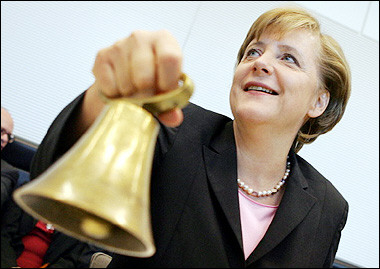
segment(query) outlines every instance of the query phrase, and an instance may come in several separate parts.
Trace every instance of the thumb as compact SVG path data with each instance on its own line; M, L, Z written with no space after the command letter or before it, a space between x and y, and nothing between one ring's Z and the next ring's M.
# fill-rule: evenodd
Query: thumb
M178 127L183 121L183 114L182 110L178 108L175 108L171 110L163 113L161 113L158 115L158 119L159 119L161 123L168 127Z

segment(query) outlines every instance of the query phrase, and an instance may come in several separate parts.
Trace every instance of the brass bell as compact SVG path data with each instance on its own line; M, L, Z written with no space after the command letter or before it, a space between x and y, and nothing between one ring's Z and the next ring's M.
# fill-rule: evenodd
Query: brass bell
M150 186L151 172L154 150L159 130L159 124L152 114L169 110L175 107L184 107L193 93L193 82L183 73L180 81L182 85L176 90L146 98L127 98L107 99L107 104L100 115L89 129L70 150L41 175L27 184L14 191L14 198L17 204L28 213L40 220L53 224L56 229L80 240L85 241L119 254L138 257L150 257L156 252L152 233L150 211Z

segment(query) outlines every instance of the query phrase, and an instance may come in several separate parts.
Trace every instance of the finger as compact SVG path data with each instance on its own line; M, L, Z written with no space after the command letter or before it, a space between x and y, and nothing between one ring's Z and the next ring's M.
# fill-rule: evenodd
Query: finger
M157 88L155 67L155 60L152 42L152 33L144 31L136 31L131 34L130 40L132 52L130 56L130 66L132 83L136 87L138 91L148 90L152 90Z
M178 43L174 37L166 30L156 32L156 39L154 43L154 49L156 57L157 70L158 90L160 91L164 91L176 89L178 86L178 82L180 78L182 66L182 52L180 47Z
M110 59L108 55L108 49L104 49L99 51L96 57L92 72L94 74L99 90L101 90L104 95L111 97L117 97L119 94L116 85L116 81L112 64Z
M132 82L131 75L130 59L131 55L131 47L130 42L128 38L122 40L115 43L111 48L110 53L110 57L112 60L114 70L114 74L116 81L116 87L119 92L121 96L129 96L137 91Z
M162 113L158 115L158 120L159 118L160 122L169 127L176 127L180 125L183 121L183 117L184 118L182 110L178 108L176 108L167 112Z

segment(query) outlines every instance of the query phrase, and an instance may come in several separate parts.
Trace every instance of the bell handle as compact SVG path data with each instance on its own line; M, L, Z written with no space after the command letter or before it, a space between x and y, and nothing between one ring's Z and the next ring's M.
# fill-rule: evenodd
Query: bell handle
M162 93L147 97L122 97L114 98L106 97L104 94L100 92L101 98L107 103L113 100L124 100L133 103L142 107L150 112L154 115L176 108L181 108L185 107L188 103L190 98L193 93L194 89L194 85L191 79L184 73L182 73L180 79L179 83L179 87L174 90Z

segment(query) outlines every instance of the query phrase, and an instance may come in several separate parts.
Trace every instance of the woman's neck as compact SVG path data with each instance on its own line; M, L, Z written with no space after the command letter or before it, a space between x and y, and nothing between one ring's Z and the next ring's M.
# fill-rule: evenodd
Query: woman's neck
M254 189L259 191L273 188L278 181L283 177L286 168L287 156L291 147L295 134L287 134L283 132L277 132L267 126L248 126L235 120L234 123L234 132L237 150L238 172L238 177Z

